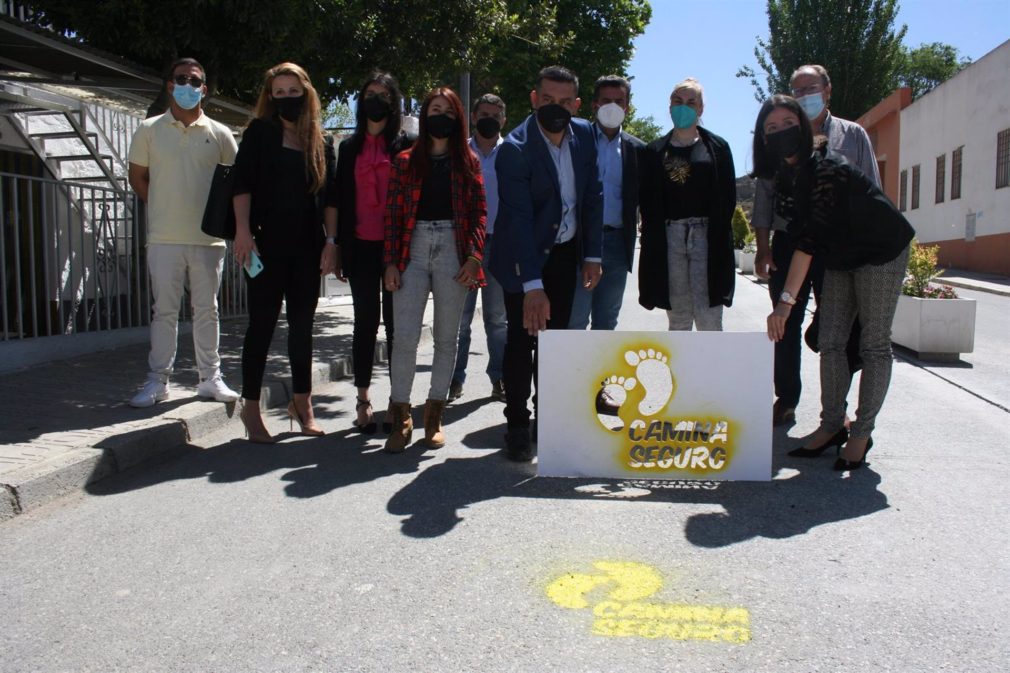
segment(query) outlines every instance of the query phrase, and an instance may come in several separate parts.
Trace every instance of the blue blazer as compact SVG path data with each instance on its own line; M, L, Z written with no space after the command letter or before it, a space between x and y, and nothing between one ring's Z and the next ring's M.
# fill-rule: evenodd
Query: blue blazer
M498 182L499 206L488 264L491 272L507 293L523 293L523 283L542 278L542 270L552 249L561 222L562 204L558 173L534 115L530 116L513 130L499 149L495 165ZM598 176L596 147L591 123L580 119L571 119L570 130L562 142L569 142L576 185L576 211L578 259L602 258L602 186Z

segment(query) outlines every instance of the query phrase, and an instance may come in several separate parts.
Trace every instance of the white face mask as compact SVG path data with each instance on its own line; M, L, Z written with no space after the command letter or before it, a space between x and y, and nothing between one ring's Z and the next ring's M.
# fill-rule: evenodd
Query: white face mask
M596 116L597 120L603 127L611 129L619 128L625 119L625 112L620 106L612 102L601 106L597 109Z

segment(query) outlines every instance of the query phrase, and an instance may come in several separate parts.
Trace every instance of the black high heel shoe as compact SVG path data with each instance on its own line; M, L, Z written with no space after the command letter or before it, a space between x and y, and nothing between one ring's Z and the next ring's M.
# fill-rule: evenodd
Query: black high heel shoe
M841 447L848 439L848 430L843 427L824 443L817 447L802 447L789 451L787 455L794 457L811 458L818 457L828 448L832 446L836 447L836 456L839 452Z
M873 441L871 437L867 443L863 456L857 461L849 461L843 458L839 457L832 468L836 471L857 470L864 466L867 455L873 446Z
M373 420L366 423L358 423L356 419L352 425L360 432L364 434L374 434L377 430L377 425L373 418ZM371 410L372 406L371 401L357 396L356 412L363 407Z

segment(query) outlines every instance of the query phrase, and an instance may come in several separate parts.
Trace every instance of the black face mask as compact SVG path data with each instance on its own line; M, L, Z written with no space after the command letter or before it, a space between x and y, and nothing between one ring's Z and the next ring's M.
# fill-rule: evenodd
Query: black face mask
M274 98L274 101L278 115L283 119L292 123L297 122L302 112L305 102L305 94L300 95L302 96L292 97Z
M497 137L501 130L501 124L495 117L484 117L477 120L475 126L478 134L482 137L489 140Z
M572 116L570 112L559 104L547 104L537 108L537 118L539 122L546 131L550 133L559 133L565 130L569 124Z
M384 120L391 114L391 104L382 98L377 96L364 98L361 103L365 115L370 121L377 122Z
M801 130L799 126L792 126L783 130L765 135L766 148L779 163L783 162L787 158L795 155L800 151L801 139Z
M447 138L457 129L457 120L445 114L435 114L427 117L426 124L429 135L434 138L441 139Z

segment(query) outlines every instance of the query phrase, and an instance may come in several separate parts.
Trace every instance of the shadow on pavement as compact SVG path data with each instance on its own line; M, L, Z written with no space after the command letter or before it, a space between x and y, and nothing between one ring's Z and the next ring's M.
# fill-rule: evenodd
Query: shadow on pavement
M773 474L780 474L784 468L796 473L770 482L721 482L535 478L535 466L509 463L500 452L476 458L453 458L427 468L391 498L386 508L391 514L405 516L400 527L404 535L427 539L448 533L463 520L461 514L469 505L502 497L566 499L614 499L634 501L721 505L726 512L691 515L685 525L685 536L692 545L709 548L721 547L758 537L780 539L802 534L819 525L865 516L889 507L886 495L878 490L880 479L871 466L850 474L832 471L833 456L813 460L788 458L783 447L773 458ZM504 425L473 432L462 441L469 448L500 448Z

